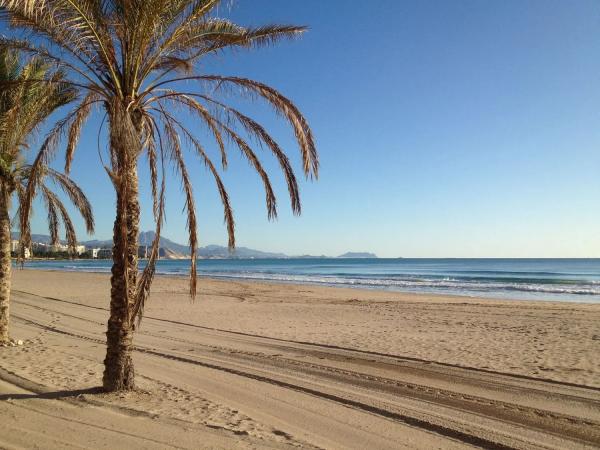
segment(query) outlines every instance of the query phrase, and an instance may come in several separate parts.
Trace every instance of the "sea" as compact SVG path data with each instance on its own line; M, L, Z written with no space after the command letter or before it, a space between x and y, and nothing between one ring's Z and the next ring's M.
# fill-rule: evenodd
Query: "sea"
M319 285L418 293L440 294L505 299L600 303L600 259L423 259L404 258L392 259L291 258L287 259L198 259L198 276L236 280L246 280ZM25 262L25 268L81 272L110 272L111 260L36 260ZM189 269L189 260L160 260L157 264L157 274L187 276ZM140 268L144 267L145 262L140 260Z

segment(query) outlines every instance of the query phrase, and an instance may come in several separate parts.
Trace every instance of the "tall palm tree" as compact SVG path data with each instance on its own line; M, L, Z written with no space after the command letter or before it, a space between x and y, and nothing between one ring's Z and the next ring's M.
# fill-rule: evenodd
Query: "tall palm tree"
M246 28L215 16L218 0L0 0L1 13L11 26L14 38L3 40L0 44L46 58L69 73L71 86L86 92L85 97L48 136L39 162L53 154L62 134L67 134L66 167L67 173L75 151L80 130L94 105L101 104L108 127L108 157L104 165L116 192L116 218L114 223L110 313L107 330L107 347L103 385L107 391L133 389L134 369L131 357L133 332L142 315L153 277L164 211L165 165L172 164L182 181L191 251L190 294L194 298L196 290L196 216L191 180L183 156L186 148L196 154L214 178L223 205L230 249L235 245L234 220L227 192L203 141L186 126L181 113L198 120L218 152L223 168L227 165L226 142L238 149L258 174L264 186L268 218L277 216L276 199L269 177L248 140L253 140L272 153L278 161L286 179L293 212L298 215L301 210L298 184L288 157L263 126L226 102L226 93L236 93L247 99L262 99L290 123L301 151L303 171L307 177L318 176L318 157L310 128L298 108L278 91L260 82L245 78L202 73L199 63L206 58L229 49L255 48L298 36L305 31L304 27L281 25ZM150 169L156 235L146 269L139 275L137 257L140 209L138 189L138 165L143 156ZM17 40L20 30L34 36L34 40ZM38 167L35 163L31 171L37 176Z
M23 66L17 52L0 48L0 83L4 84L0 92L0 344L9 343L9 306L11 279L11 222L9 213L12 196L16 198L20 210L25 201L34 169L32 165L25 164L25 153L31 136L48 117L58 108L74 100L76 96L76 90L60 83L53 82L62 80L63 73L51 72L50 67L39 58L33 58ZM46 181L52 181L64 191L82 215L85 221L88 232L93 232L94 225L91 207L86 197L79 188L71 179L49 167L44 163L39 163L35 169L38 174L38 181L31 191L32 195L38 194L42 198L47 210L49 227L52 243L57 243L60 223L62 222L70 249L74 252L77 241L73 224L64 205L56 193L52 191ZM29 229L30 207L25 214L19 214L20 246L20 256L24 257L24 249L31 244ZM31 80L47 80L53 83L29 83Z

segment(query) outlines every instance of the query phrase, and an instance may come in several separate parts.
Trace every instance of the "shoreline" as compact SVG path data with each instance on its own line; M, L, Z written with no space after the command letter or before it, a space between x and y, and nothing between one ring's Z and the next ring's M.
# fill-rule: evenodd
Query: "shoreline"
M192 302L189 296L189 285L184 277L156 276L145 312L145 318L156 318L203 327L258 335L271 338L307 342L427 360L436 362L545 378L600 387L600 337L597 326L600 321L600 304L509 300L495 300L445 295L431 295L319 286L207 279L199 283L196 301ZM110 295L109 274L30 270L13 272L13 292L108 310Z
M347 290L348 294L362 291L404 297L404 299L420 299L425 300L436 299L445 300L452 299L457 301L464 300L469 300L473 303L489 302L494 303L514 302L532 304L554 304L563 306L576 305L595 305L600 306L600 299L587 301L581 300L532 299L524 298L476 295L451 293L425 292L416 292L408 290L384 289L384 288L359 285L354 286L312 282L306 281L268 280L253 278L219 276L198 274L196 278L212 282L260 284L267 285L286 286L297 288L301 286L338 290ZM46 268L31 268L26 266L16 270L33 271L53 273L110 275L110 267L107 271L91 270L66 270ZM157 272L155 278L164 278L176 280L188 279L189 274L166 274Z

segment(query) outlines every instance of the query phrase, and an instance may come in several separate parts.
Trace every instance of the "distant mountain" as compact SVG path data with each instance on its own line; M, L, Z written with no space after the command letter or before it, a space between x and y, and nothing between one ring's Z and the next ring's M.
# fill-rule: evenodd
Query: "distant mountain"
M161 257L165 257L169 259L175 259L189 256L189 247L174 242L166 238L161 236L159 246L161 249ZM112 238L108 240L93 240L80 242L87 247L96 248L111 248L113 244ZM150 246L154 238L155 234L152 230L145 232L141 232L139 236L139 245L144 246Z
M281 253L266 252L244 247L236 247L233 252L229 252L228 248L224 246L214 245L207 245L198 249L197 253L198 257L203 258L225 259L228 258L251 258L260 259L273 258L278 259L291 258L287 254ZM167 238L161 236L160 241L160 253L161 257L169 259L176 259L190 257L189 246L174 242ZM111 248L113 244L112 238L108 240L91 240L79 243L89 248ZM140 245L145 245L150 246L155 236L155 231L146 231L140 233L139 240ZM376 258L376 254L370 253L349 252L337 257L339 258ZM32 234L32 242L49 243L51 238L47 235L37 234ZM294 257L299 258L329 258L323 255L319 256L303 255ZM18 233L12 233L13 239L18 239Z
M98 248L111 248L113 243L112 239L110 240L92 240L80 242L80 244L87 246L85 247ZM31 239L34 240L36 239Z
M215 245L209 245L198 249L198 256L205 258L263 258L288 258L288 256L282 253L277 253L265 252L244 247L236 247L232 253L227 247Z
M347 252L337 257L340 258L377 258L377 257L374 253L362 252Z
M287 258L287 255L280 253L275 253L265 252L244 247L238 247L231 253L227 247L216 245L210 245L201 247L197 250L197 255L202 258ZM188 246L176 243L168 239L161 236L160 241L160 247L185 256L189 256L190 252ZM156 233L152 231L140 232L140 245L151 245Z
M200 247L197 252L198 256L202 258L287 258L287 254L277 253L264 252L244 247L237 247L231 254L227 247L216 245L209 245L204 247ZM167 238L161 236L160 241L161 257L165 254L167 258L175 259L183 257L189 257L190 253L188 246L174 242ZM151 245L155 235L154 231L140 232L139 241L141 245ZM87 247L112 247L112 240L94 240L81 243Z
M32 242L37 242L41 243L48 244L51 242L50 236L49 235L37 234L32 234L31 237ZM13 240L19 239L19 233L17 232L11 232L11 239L15 239Z
M159 243L159 247L170 250L170 251L183 256L189 256L190 252L188 246L176 243L162 236L161 235ZM153 241L155 237L155 231L147 231L145 232L141 232L139 236L139 245L144 245L151 246ZM112 239L111 241L110 241L112 246Z

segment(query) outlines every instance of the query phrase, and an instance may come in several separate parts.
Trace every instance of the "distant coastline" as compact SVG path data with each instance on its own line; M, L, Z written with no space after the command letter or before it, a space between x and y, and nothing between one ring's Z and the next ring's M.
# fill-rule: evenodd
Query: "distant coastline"
M199 259L292 259L299 258L312 259L321 258L325 259L346 258L377 258L377 254L366 252L347 252L338 256L328 256L324 255L316 256L312 255L292 256L282 253L262 251L245 247L237 247L231 252L228 247L217 245L209 245L198 248L197 255ZM177 243L165 237L161 236L159 245L161 252L161 258L169 260L188 259L190 256L189 247L185 245ZM90 240L79 242L87 249L112 249L113 244L113 240ZM140 233L139 242L140 247L149 247L155 239L155 234L152 230ZM32 234L31 238L33 243L47 245L51 242L50 236L43 234ZM68 256L61 255L55 259L68 259ZM12 233L12 239L18 239L18 233ZM110 259L110 255L105 254L101 259ZM77 259L96 259L94 258L82 257ZM64 241L59 242L64 245ZM143 256L139 259L145 259Z

